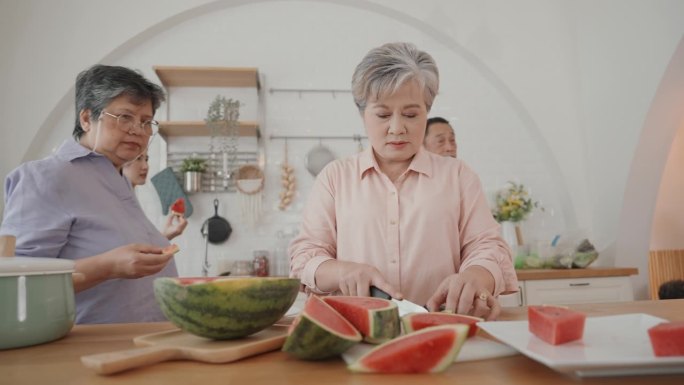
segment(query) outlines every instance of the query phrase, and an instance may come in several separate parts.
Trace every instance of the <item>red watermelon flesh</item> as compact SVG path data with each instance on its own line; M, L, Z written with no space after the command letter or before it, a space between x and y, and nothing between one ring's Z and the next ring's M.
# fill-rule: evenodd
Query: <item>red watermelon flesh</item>
M305 304L304 312L311 315L315 315L315 318L333 331L340 334L347 335L354 335L358 333L354 326L342 316L318 297L312 297Z
M323 298L325 302L331 306L354 326L365 338L366 342L376 343L380 343L393 338L399 335L401 331L400 320L397 305L391 301L386 299L369 297L349 296L333 296Z
M176 213L182 215L185 213L185 202L184 198L179 198L171 205L171 209L172 213Z
M402 319L406 333L423 329L427 327L448 324L465 324L469 326L468 337L473 337L477 332L478 328L475 323L484 321L482 318L471 316L457 314L438 312L431 312L427 313L412 313L405 315Z
M684 321L679 321L677 322L664 322L648 329L649 338L655 355L660 357L667 356L684 356Z
M546 342L553 345L557 345L581 339L583 334L586 315L580 312L571 310L562 306L528 306L529 331L536 336Z
M431 327L396 338L377 347L367 353L349 367L351 371L370 373L418 373L439 372L445 370L454 360L466 338L468 326L461 324L455 325L443 325Z
M211 282L220 279L226 279L223 277L184 277L182 278L177 278L178 282L182 285L186 285Z

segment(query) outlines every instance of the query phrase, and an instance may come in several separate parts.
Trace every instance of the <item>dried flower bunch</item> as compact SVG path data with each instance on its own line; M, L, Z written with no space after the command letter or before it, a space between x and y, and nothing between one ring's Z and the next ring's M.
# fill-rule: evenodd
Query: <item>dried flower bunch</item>
M294 168L288 164L288 158L287 141L285 144L284 161L281 167L282 174L281 175L282 186L283 188L279 195L280 200L279 207L280 210L285 210L292 202L294 197L296 186L296 178L294 174Z
M524 186L511 181L509 181L506 188L498 192L495 199L496 206L493 211L493 216L497 222L502 222L506 221L519 222L524 220L534 208L539 207L539 203L532 200Z

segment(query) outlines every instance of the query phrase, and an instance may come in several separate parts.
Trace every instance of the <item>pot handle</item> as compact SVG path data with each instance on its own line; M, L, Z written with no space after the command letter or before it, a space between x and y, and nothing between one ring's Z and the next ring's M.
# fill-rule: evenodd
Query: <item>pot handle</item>
M0 257L13 257L15 254L16 237L12 235L4 235L0 237Z
M73 273L72 274L72 281L74 285L78 283L84 282L86 278L85 274L76 272L75 272Z

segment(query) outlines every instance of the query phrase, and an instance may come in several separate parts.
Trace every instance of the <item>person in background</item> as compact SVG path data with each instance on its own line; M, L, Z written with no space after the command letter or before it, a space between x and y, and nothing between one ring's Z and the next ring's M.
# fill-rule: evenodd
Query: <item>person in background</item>
M75 86L75 123L72 139L65 141L54 154L43 159L22 164L8 175L5 182L5 216L0 229L0 235L16 235L16 255L70 259L75 261L75 270L86 277L76 283L76 323L114 323L162 321L166 320L155 300L152 285L155 277L178 276L172 253L164 253L162 249L170 243L145 216L129 182L122 174L122 167L145 151L157 128L154 113L164 99L163 90L133 70L117 66L96 65L78 74Z
M434 117L427 120L423 145L429 151L444 156L450 156L457 159L457 145L453 128L451 126L447 120L441 117Z
M146 150L132 161L127 163L123 167L123 174L130 182L133 188L140 185L144 185L147 180L147 176L149 169L149 156L147 150ZM165 225L162 233L169 241L183 233L188 223L184 216L177 213L171 212L167 217Z
M680 279L675 280L671 280L664 283L659 287L658 296L660 300L669 299L680 299L684 298L684 280Z
M317 177L304 210L299 235L290 243L291 276L299 278L308 293L368 296L373 285L398 299L405 298L437 312L443 304L446 310L494 319L500 311L497 295L517 291L517 280L509 248L500 236L499 228L490 211L478 177L466 164L459 160L431 153L422 147L428 113L438 92L438 69L432 57L409 43L390 43L371 50L357 66L352 79L352 93L371 145L358 154L331 162Z

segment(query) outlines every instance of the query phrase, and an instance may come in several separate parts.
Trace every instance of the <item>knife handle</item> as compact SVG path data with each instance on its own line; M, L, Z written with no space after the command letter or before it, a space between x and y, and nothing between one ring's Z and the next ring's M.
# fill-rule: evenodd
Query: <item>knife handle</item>
M382 290L375 286L370 286L370 293L371 297L381 298L384 299L391 300L392 298L390 295Z

